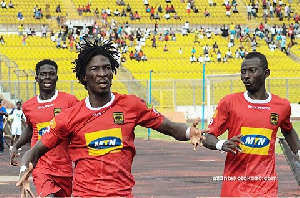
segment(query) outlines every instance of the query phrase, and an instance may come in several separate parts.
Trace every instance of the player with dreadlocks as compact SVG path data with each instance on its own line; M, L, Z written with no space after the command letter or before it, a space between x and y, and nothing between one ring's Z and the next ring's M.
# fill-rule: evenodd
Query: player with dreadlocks
M21 185L28 177L32 168L41 156L53 148L63 140L67 139L70 141L69 152L70 157L75 163L75 167L73 183L73 196L77 197L81 197L85 196L89 197L93 196L97 197L101 196L128 197L132 197L132 188L135 182L131 172L131 167L135 154L134 137L134 129L138 125L154 129L164 134L172 136L177 140L184 141L191 139L195 146L202 140L201 131L196 128L198 120L190 127L183 123L172 122L159 113L153 108L148 108L145 102L139 98L133 95L123 95L111 92L111 87L113 76L119 66L117 61L118 53L111 43L104 43L99 46L86 40L86 44L82 49L75 63L74 71L79 82L84 85L88 92L88 97L75 105L56 116L50 123L50 131L46 133L36 145L23 156L21 164L24 170L17 185Z

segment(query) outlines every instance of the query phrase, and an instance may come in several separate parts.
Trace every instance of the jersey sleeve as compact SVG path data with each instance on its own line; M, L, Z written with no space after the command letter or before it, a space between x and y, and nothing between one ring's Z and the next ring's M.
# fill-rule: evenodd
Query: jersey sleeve
M44 145L51 149L58 145L62 140L67 138L71 132L68 127L68 123L70 123L70 121L65 111L64 111L60 113L54 118L50 121L50 125L48 129L48 132L43 135L41 139Z
M223 98L219 103L215 111L213 116L210 121L208 127L210 130L209 134L210 133L217 137L224 133L228 128L229 124L228 122L229 116L228 106L228 102L226 98Z
M148 108L146 104L142 99L138 98L136 98L136 101L133 101L136 103L136 107L135 111L137 112L137 124L141 126L149 128L156 129L161 125L164 119L164 116L160 113L155 110L155 108Z
M290 120L291 114L291 109L290 102L286 108L289 110L287 110L284 118L280 126L282 133L288 133L292 130L293 126Z

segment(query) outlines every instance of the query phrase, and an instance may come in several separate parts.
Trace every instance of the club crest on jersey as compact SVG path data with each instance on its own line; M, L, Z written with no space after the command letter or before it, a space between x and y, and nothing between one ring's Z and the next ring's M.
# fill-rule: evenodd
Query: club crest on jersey
M123 112L113 112L113 116L114 122L115 124L119 124L119 125L124 123L124 116Z
M61 108L54 108L54 116L55 116L61 112L62 111Z
M270 117L270 121L272 125L277 125L278 124L279 116L277 113L271 113Z

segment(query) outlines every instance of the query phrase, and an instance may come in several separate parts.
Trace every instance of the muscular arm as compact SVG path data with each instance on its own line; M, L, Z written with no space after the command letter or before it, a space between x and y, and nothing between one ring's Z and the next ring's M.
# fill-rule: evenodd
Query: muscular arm
M50 148L46 147L40 139L35 145L36 146L32 147L29 151L28 150L22 158L21 161L21 166L25 165L27 168L30 162L35 166L41 156L42 157L48 150L49 152Z
M187 124L183 123L179 123L170 121L168 118L164 118L164 120L163 122L156 130L166 135L172 136L173 137L177 140L184 141L188 140L186 137L186 131L189 126Z
M216 145L219 140L217 137L212 134L207 133L205 137L205 140L203 142L203 146L212 150L217 150Z
M294 129L292 129L291 132L287 133L283 133L284 136L286 140L292 151L296 154L298 153L298 150L300 150L300 144L298 135Z
M17 150L27 143L28 142L29 142L32 136L33 132L33 131L32 127L28 127L28 125L22 133L19 139L14 146L16 149Z

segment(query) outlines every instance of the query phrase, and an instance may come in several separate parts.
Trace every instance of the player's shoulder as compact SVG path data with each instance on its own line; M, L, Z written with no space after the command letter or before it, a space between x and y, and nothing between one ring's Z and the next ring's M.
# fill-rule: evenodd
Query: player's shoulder
M139 97L135 95L127 94L123 94L115 93L116 92L112 93L115 95L116 99L117 100L119 104L124 104L124 105L128 104L133 105L131 104L142 103L147 103L144 100Z
M244 98L244 92L239 92L235 93L229 94L223 97L222 100L225 101L232 101L239 100L243 98Z
M58 90L58 95L59 95L64 98L66 99L67 98L72 99L76 99L77 101L77 98L73 95L65 92L59 91Z
M288 105L289 106L290 105L290 101L288 99L280 97L280 96L275 94L271 94L272 100L271 98L271 102L276 103L281 103L283 105Z
M22 106L23 110L37 103L37 96L34 96L34 97L24 102Z

